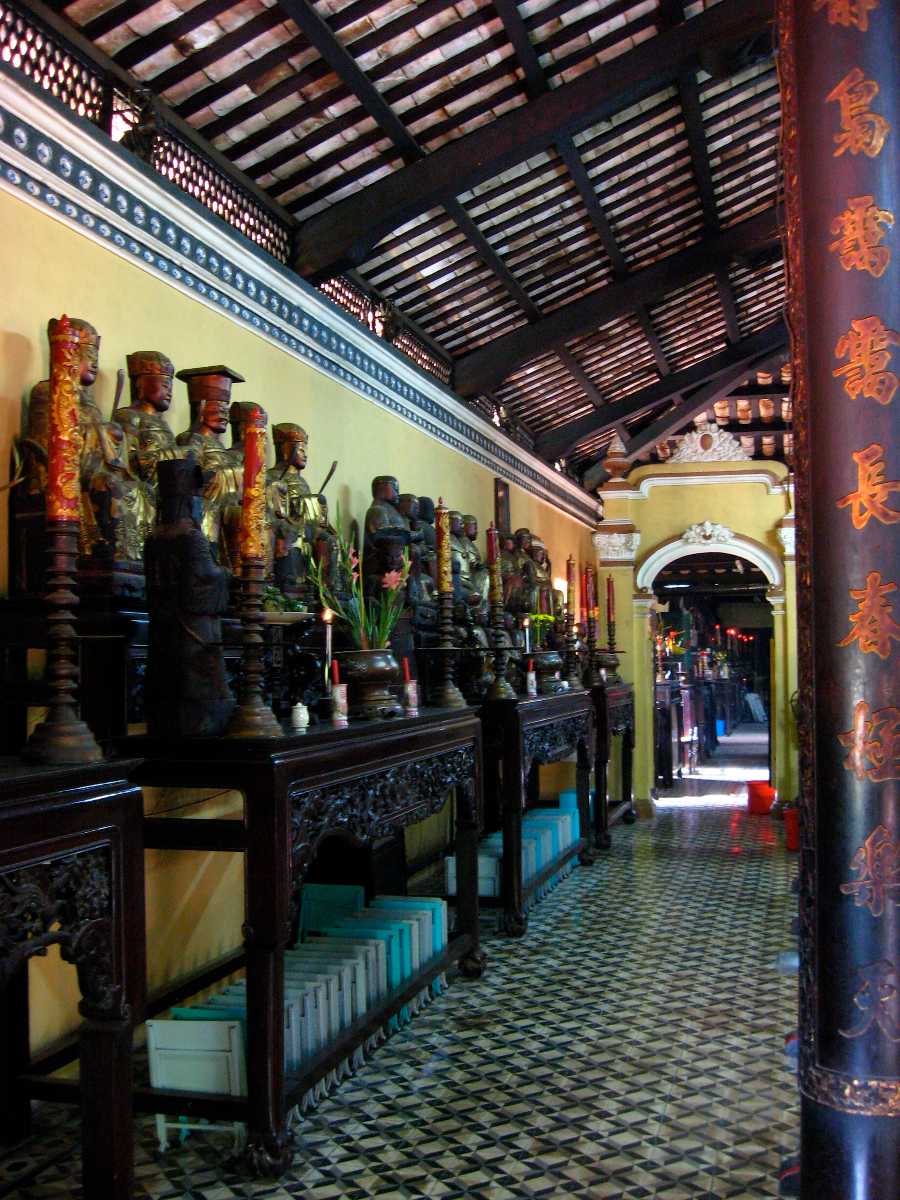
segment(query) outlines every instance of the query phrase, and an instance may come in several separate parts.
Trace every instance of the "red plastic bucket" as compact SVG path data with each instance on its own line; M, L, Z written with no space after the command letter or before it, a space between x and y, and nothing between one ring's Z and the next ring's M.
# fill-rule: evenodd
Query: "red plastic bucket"
M766 781L748 781L748 812L757 815L765 815L769 813L775 798L775 789Z
M793 808L786 808L783 813L785 833L785 846L788 851L799 851L800 847L800 838L799 809L795 807Z

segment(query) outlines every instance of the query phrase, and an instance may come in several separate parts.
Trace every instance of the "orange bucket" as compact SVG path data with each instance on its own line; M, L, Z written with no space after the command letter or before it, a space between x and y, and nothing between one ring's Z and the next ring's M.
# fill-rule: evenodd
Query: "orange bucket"
M774 788L766 781L748 781L748 812L757 815L765 815L769 813L774 802L776 793Z
M785 808L783 813L785 833L785 848L789 851L799 851L800 847L800 833L799 808L794 807L790 808Z

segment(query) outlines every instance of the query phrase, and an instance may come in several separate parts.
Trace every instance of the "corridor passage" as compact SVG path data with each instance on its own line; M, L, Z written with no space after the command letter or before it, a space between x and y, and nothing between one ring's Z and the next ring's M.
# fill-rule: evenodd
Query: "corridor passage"
M229 1200L233 1197L303 1197L308 1200L428 1197L504 1200L577 1196L598 1200L757 1200L776 1196L779 1160L797 1149L798 1110L794 1078L784 1066L783 1035L795 1025L796 983L773 970L776 954L792 944L788 926L797 906L788 889L795 865L784 849L780 821L745 815L742 784L719 780L714 785L740 807L681 808L613 830L613 849L593 867L579 869L532 911L529 932L521 942L488 937L489 973L481 983L458 981L301 1125L296 1168L280 1183L250 1183L228 1165L229 1140L221 1135L193 1136L161 1158L156 1151L151 1119L141 1119L137 1196L164 1200ZM74 1146L57 1110L45 1109L30 1150L64 1157L30 1186L11 1182L31 1161L27 1152L5 1158L0 1166L0 1194L31 1198L80 1197Z

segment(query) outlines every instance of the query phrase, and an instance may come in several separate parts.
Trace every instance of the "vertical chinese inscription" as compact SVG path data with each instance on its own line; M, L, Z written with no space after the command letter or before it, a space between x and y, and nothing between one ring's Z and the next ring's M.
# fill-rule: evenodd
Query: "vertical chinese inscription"
M834 355L839 359L849 359L846 364L833 370L834 378L844 377L844 390L854 400L861 394L883 405L891 403L899 382L896 374L888 369L892 359L891 346L900 344L900 334L886 327L877 315L851 319L851 328L837 341Z
M853 453L852 457L857 466L857 490L836 501L839 508L850 507L853 526L857 529L864 529L872 516L885 525L900 522L900 512L888 506L887 502L891 494L900 490L900 480L885 480L884 448L879 443L873 443L864 449Z
M849 752L844 761L844 769L853 773L858 780L868 779L873 782L884 782L900 779L900 708L886 707L872 711L867 701L861 699L855 706L852 729L838 735L838 740Z
M895 222L894 213L876 206L872 195L849 197L846 209L831 222L831 233L839 236L829 246L830 251L838 254L842 267L847 271L855 269L867 272L876 278L880 278L891 261L891 249L881 244L887 228L892 228Z
M867 1032L874 1024L893 1042L900 1041L900 992L895 964L888 960L881 960L865 965L857 970L858 986L853 998L853 1004L862 1014L854 1027L840 1030L841 1036L850 1039L858 1038Z
M869 13L878 7L879 0L814 0L814 11L818 12L826 8L829 24L858 29L861 33L869 29Z
M839 106L841 130L832 137L837 147L832 153L835 158L847 152L855 156L861 153L872 159L880 154L891 128L889 123L881 114L871 112L871 103L881 90L875 81L867 79L860 68L854 67L835 87L826 98L827 102L836 102Z
M853 896L856 907L866 907L875 919L883 915L886 904L900 904L900 845L884 825L879 825L866 839L853 856L849 868L859 876L856 880L843 883L840 888L842 894Z
M892 641L900 640L900 626L892 619L893 606L887 597L898 588L895 582L882 583L881 572L873 571L867 575L866 586L861 589L850 589L850 597L858 603L858 611L850 615L851 631L837 646L846 647L856 640L862 653L874 653L886 660L892 652Z

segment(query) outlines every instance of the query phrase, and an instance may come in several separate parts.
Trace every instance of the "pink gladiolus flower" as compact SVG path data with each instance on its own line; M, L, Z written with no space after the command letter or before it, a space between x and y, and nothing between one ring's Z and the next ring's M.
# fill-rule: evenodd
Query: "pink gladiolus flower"
M403 572L396 570L386 572L382 578L382 587L387 590L396 591L403 584Z

